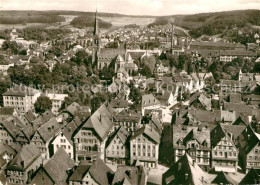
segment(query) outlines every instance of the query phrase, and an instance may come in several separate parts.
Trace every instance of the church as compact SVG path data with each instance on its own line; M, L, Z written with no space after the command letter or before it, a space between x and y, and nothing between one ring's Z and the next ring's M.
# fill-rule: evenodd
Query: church
M113 48L102 48L100 47L101 43L100 44L101 41L99 33L99 27L98 22L97 13L96 11L95 18L93 35L92 56L92 64L94 64L97 68L98 69L102 69L105 67L113 67L115 70L115 74L118 70L122 71L123 68L129 75L131 75L133 71L137 71L138 70L138 66L134 63L134 60L131 55L131 54L132 53L125 49ZM142 55L145 54L143 53L145 52L141 51Z

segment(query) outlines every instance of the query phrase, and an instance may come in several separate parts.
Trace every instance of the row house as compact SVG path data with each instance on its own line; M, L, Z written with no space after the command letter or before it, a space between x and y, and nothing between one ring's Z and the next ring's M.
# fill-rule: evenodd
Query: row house
M34 104L39 96L41 95L41 92L38 90L28 87L22 85L18 85L8 90L7 92L3 93L4 108L5 107L12 107L16 108L17 111L21 113L24 113L30 110L34 110Z
M52 144L53 154L54 154L60 149L58 148L63 148L69 156L73 159L74 159L74 148L73 139L72 141L73 134L80 126L82 122L81 121L77 116L75 119L74 119L64 127L62 129L53 140L51 143Z
M212 154L211 158L212 160L211 167L216 171L231 172L235 173L237 172L238 162L238 150L234 143L232 138L234 137L232 133L228 132L223 126L220 122L210 133L211 143Z
M41 164L42 162L41 156L39 151L34 144L29 144L31 145L26 145L15 155L14 159L9 162L5 170L6 176L9 182L9 183L16 184L25 184L29 182L30 182L32 175L37 169Z
M193 126L179 125L174 125L172 129L173 129L173 140L174 162L176 162L186 153L200 166L204 169L208 170L210 166L210 154L211 150L210 133L210 129L207 127L198 126L198 127Z
M31 143L35 144L35 145L39 150L42 154L42 157L45 159L49 159L50 157L50 150L51 152L50 144L52 139L60 132L62 124L58 123L55 117L54 117L37 129L35 133L32 138Z
M107 137L113 129L113 114L112 109L108 103L107 102L103 104L91 115L91 116L88 120L84 122L79 130L75 134L73 137L75 150L75 158L76 162L78 162L84 160L92 160L98 156L100 156L100 158L104 160L105 145L107 138Z
M108 138L106 143L105 154L105 161L108 162L115 162L118 164L126 164L128 161L128 156L129 150L128 148L127 141L129 134L126 129L122 126L121 126L111 134Z
M144 125L143 127L135 131L132 135L130 139L130 163L132 164L138 160L144 167L151 168L157 168L158 164L159 148L160 140L160 136L158 132L150 126L148 125Z
M239 154L241 159L243 171L247 172L252 168L259 170L260 168L260 135L253 130L251 126L248 125L244 130L239 136L238 138L239 142Z
M119 128L121 126L125 128L128 132L132 132L139 128L140 128L141 120L141 115L139 113L129 110L123 110L123 111L116 115L114 117L113 121L115 129Z

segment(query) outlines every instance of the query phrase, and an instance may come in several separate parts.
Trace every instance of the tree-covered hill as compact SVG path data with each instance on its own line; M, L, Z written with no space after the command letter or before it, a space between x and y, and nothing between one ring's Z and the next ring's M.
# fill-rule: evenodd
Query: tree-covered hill
M93 18L95 17L89 16L79 16L77 17L76 17L72 20L70 24L74 26L75 27L80 28L89 27L93 27L95 19ZM100 19L97 20L99 20L98 23L100 28L109 28L113 25L111 23L104 21Z
M65 20L64 17L62 17L54 13L52 13L41 11L1 11L0 14L0 24L17 24L36 23L50 23L61 22Z

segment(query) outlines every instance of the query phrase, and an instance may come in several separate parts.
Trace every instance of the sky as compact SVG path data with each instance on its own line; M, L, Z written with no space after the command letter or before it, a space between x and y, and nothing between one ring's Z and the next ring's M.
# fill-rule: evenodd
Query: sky
M198 13L213 12L233 10L254 9L260 9L260 0L0 0L0 11L3 10L71 10L91 12L95 11L97 7L99 12L116 13L131 15L157 15L155 16L164 15L189 14Z

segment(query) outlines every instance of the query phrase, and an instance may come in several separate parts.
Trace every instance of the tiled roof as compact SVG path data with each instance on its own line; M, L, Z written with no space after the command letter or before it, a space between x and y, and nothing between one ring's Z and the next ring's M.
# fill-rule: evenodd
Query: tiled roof
M247 174L245 176L240 182L239 184L260 184L260 175L259 171L255 170L257 169L251 168Z
M129 135L128 131L122 126L121 126L116 130L114 131L108 139L106 143L106 146L109 146L110 144L116 136L118 136L122 143L123 144L125 144L127 139Z
M11 115L9 116L13 115L14 111L15 111L13 107L0 107L0 115Z
M126 50L125 49L109 48L102 48L100 51L98 58L101 59L113 59L118 55L123 55L121 56L125 55Z
M220 141L221 141L223 137L226 137L230 139L230 142L232 142L232 141L229 135L228 134L228 130L222 125L224 124L219 123L212 131L211 129L210 136L211 140L211 144L212 148L215 148Z
M192 139L196 139L199 143L199 147L203 149L210 149L211 144L210 137L210 130L211 129L200 126L198 127L188 126L174 125L173 128L173 144L174 148L185 147L187 142ZM205 146L205 142L207 143ZM182 143L180 142L181 140L182 142Z
M146 176L144 167L142 166L127 166L119 165L113 179L112 184L115 185L119 184L130 185L141 185L145 184L145 180Z
M108 103L107 102L103 104L90 116L90 117L85 123L82 128L93 128L94 130L102 140L105 138L112 127L113 125L112 118L113 120L113 114L112 109Z
M211 183L218 184L229 184L236 185L239 183L237 182L226 173L222 171L221 171Z
M37 131L40 135L44 141L46 143L55 137L55 136L60 130L62 125L59 123L57 121L55 117L52 118L47 122L41 126L41 127L37 129Z
M144 126L134 132L134 133L130 140L134 139L140 135L144 135L148 137L151 140L157 144L161 143L160 142L160 136L159 134L155 129L148 125L144 125Z
M3 96L27 96L25 95L29 96L32 96L40 92L39 90L34 89L30 87L27 87L23 85L16 85L16 86L8 90L7 92L3 93Z
M247 154L260 142L260 138L259 134L255 133L251 127L251 126L248 125L241 134L240 134L238 138L239 138L239 144L241 151L245 152L245 154Z
M209 177L207 173L202 170L195 162L193 165L193 160L187 153L184 155L171 167L162 175L162 183L165 184L193 184L200 185L209 183L208 181Z
M131 110L124 110L122 111L118 114L115 116L114 117L114 121L123 121L130 122L134 121L138 123L138 121L139 123L141 119L141 115L140 114L135 112Z
M76 169L72 175L69 179L69 181L74 181L81 182L82 180L88 172L89 172L92 178L99 184L103 185L109 184L109 179L108 174L113 174L113 171L99 158L98 158L91 164L90 164L86 161L82 161Z
M142 107L144 107L156 105L160 105L160 102L151 94L145 94L147 95L143 95L142 98Z
M36 160L39 156L40 158L40 153L39 151L34 144L29 144L31 145L25 145L16 155L12 161L8 163L7 168L9 170L22 170L22 171L28 168L32 162Z
M67 170L69 170L74 167L75 163L74 162L71 158L65 151L62 147L61 147L54 155L44 166L44 168L55 182L55 184L60 185L67 185L67 181L66 181L68 177Z
M79 128L82 123L80 119L77 117L75 118L65 126L62 130L62 132L64 135L73 146L73 142L72 139L73 135Z

